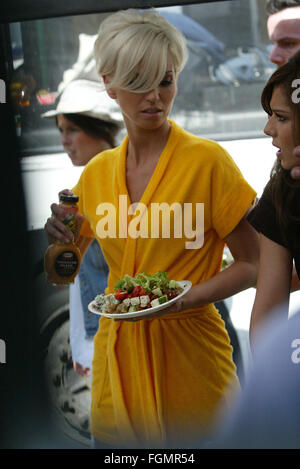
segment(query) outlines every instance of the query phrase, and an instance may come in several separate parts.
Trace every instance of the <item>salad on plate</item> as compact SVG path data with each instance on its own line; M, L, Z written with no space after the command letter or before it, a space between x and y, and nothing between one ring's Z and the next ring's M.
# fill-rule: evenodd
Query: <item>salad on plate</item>
M134 278L126 274L123 278L116 283L114 287L114 293L108 294L101 294L96 296L93 302L93 310L99 311L99 314L103 313L114 314L121 314L141 311L160 306L166 303L182 294L184 290L182 283L174 280L169 280L166 272L159 271L152 275L145 273L140 273Z

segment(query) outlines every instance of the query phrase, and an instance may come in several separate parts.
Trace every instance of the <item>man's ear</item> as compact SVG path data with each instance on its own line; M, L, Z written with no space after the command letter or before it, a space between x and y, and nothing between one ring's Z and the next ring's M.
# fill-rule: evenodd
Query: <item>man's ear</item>
M114 88L109 87L109 80L107 76L105 75L102 76L106 89L106 91L110 98L115 99L117 98L117 96Z

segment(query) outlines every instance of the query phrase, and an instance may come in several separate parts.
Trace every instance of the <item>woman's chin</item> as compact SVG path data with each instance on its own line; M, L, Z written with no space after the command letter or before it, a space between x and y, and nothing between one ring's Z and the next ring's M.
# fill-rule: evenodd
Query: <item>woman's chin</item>
M83 166L83 164L80 159L76 158L76 156L71 156L69 155L71 161L74 167L75 166Z

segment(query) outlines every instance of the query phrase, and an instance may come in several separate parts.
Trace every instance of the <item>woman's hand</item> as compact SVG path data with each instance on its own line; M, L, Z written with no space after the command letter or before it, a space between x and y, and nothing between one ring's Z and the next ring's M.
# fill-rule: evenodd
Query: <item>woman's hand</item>
M83 366L79 363L75 361L73 361L73 367L75 371L76 372L83 377L88 377L90 374L90 368L88 368Z
M76 224L76 230L74 234L62 221L67 218L66 211L58 204L54 203L51 205L51 209L52 215L48 219L44 227L48 240L49 244L59 241L64 243L68 243L73 240L75 241L78 239L81 226L85 218L81 214L77 213L75 216ZM70 195L74 194L69 190L65 189L58 194L64 193Z
M299 180L300 178L300 145L294 148L293 154L297 157L299 157L299 166L295 166L291 171L291 177L294 179Z

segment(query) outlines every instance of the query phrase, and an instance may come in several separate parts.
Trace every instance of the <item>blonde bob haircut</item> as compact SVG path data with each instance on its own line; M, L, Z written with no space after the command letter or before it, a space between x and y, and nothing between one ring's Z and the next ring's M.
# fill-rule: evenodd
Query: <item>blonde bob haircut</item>
M109 82L107 86L120 88L125 90L139 93L148 92L158 87L166 74L168 57L170 55L176 76L183 68L187 59L187 50L184 35L153 9L142 11L133 9L129 9L112 14L102 22L94 48L94 53L97 71L101 77L106 76Z

